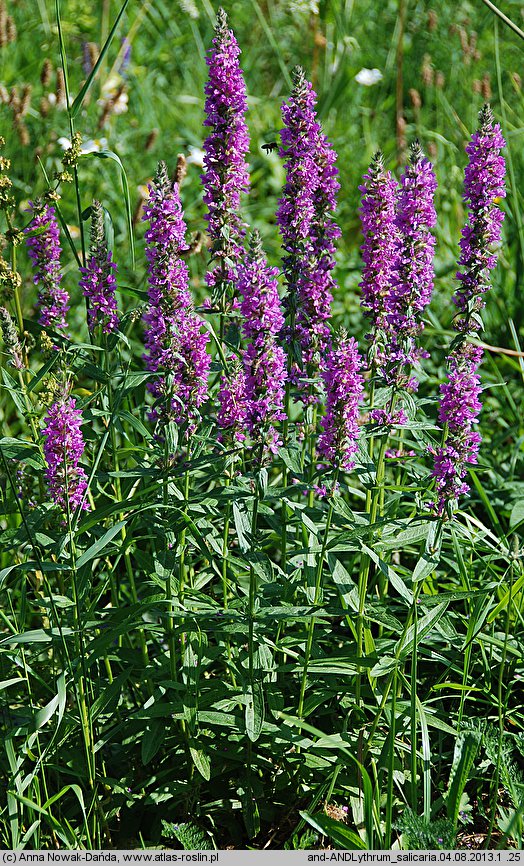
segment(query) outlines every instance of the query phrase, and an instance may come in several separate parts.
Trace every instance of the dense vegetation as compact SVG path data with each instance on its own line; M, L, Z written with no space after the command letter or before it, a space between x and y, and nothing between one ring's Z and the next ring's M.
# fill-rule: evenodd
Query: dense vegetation
M377 16L374 2L224 2L226 15L207 0L96 3L0 3L2 256L0 260L2 352L0 568L1 840L4 847L378 848L522 847L524 828L523 586L522 539L524 512L522 158L523 106L518 2L505 3L509 25L483 4L390 0Z

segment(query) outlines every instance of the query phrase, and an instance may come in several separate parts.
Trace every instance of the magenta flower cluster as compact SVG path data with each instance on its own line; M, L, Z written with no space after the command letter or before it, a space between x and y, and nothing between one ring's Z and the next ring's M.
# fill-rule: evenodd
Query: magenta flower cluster
M81 430L82 418L81 410L76 409L76 399L64 395L51 405L45 418L42 433L45 439L43 448L46 464L45 476L50 497L54 503L60 507L64 513L72 513L80 506L84 509L88 509L88 504L84 497L87 486L87 475L79 463L84 452L84 442Z
M447 430L446 440L443 446L433 450L434 458L433 476L436 480L437 500L436 509L439 514L443 514L448 502L468 492L469 487L463 480L467 472L467 464L476 464L481 440L480 434L472 429L482 408L479 398L481 391L480 378L476 372L482 360L482 349L466 342L462 347L462 351L450 356L449 363L448 381L440 386L441 397L439 409L439 421Z
M430 230L436 225L434 198L437 184L432 165L425 157L419 145L416 141L411 148L410 163L402 174L399 186L390 172L385 170L382 154L376 154L360 188L363 195L360 212L364 241L362 252L364 265L361 286L361 305L372 323L369 358L371 364L388 384L409 390L417 389L417 379L410 375L410 370L425 354L418 345L417 339L423 328L422 313L431 300L434 277L433 262L435 239Z
M40 312L38 321L43 327L59 331L65 331L67 327L66 316L69 309L69 299L67 291L61 286L62 278L60 260L61 251L59 226L56 217L55 208L49 205L42 205L37 202L29 202L29 210L33 217L25 230L27 249L33 265L34 273L33 280L38 289L37 306Z
M373 158L368 172L363 178L364 183L358 188L362 195L360 213L364 242L361 249L363 263L361 288L361 305L367 317L371 319L372 331L366 336L370 342L369 357L370 363L380 369L385 361L386 334L388 330L388 317L395 278L396 264L398 256L398 230L396 222L396 203L398 186L390 171L385 170L383 156L379 151Z
M192 428L196 411L206 399L208 372L211 359L206 350L208 339L201 331L201 323L195 313L189 287L188 267L181 255L187 250L186 229L177 185L170 182L165 164L160 163L155 179L149 188L149 199L144 208L144 218L150 223L145 235L148 266L148 286L149 308L144 316L146 357L146 367L157 377L147 386L158 402L152 413L152 419L187 421Z
M247 438L246 431L246 420L248 406L246 396L246 378L242 363L237 359L231 359L229 375L222 375L218 395L219 410L217 416L217 424L227 435L221 435L221 439L229 438L236 445L242 444Z
M303 368L307 375L312 373L311 366L318 368L320 355L326 348L329 336L328 321L331 315L335 240L340 236L340 230L333 218L339 184L337 178L336 153L323 133L316 117L316 95L310 82L306 80L303 70L299 68L294 72L294 87L289 100L282 105L283 128L281 132L281 147L279 152L286 165L286 181L276 214L284 248L283 267L288 293L289 335L300 346Z
M433 475L436 479L437 499L435 506L437 513L443 514L450 503L469 490L464 480L468 465L477 463L481 436L473 428L481 409L479 397L481 389L478 371L483 355L482 349L471 344L466 337L477 332L482 324L479 313L484 305L484 295L489 286L489 271L496 265L496 256L492 251L492 245L500 240L500 230L504 215L496 205L496 200L505 196L505 164L500 152L505 143L498 124L494 124L491 110L486 106L480 114L479 128L466 148L469 158L465 173L465 188L464 197L469 206L468 221L462 233L460 263L462 270L456 275L461 284L454 297L461 314L455 325L461 336L448 358L449 367L448 382L441 385L439 420L444 430L444 442L440 447L432 449L434 457Z
M232 30L227 27L227 15L221 8L218 13L213 47L206 61L209 68L208 80L205 86L205 118L204 125L212 130L204 142L204 172L202 179L204 190L203 200L209 210L206 216L209 235L212 241L211 256L215 263L206 276L206 280L220 309L225 309L235 293L236 270L243 256L242 240L245 230L239 212L241 194L249 190L249 174L246 156L249 150L249 137L245 116L247 109L247 97L245 84L238 58L241 53Z
M253 231L248 254L238 273L238 286L242 296L241 311L243 318L243 333L247 346L242 355L242 368L236 368L230 380L223 378L220 395L221 407L218 418L220 424L231 431L236 441L242 441L247 431L253 442L262 442L270 451L275 452L281 443L275 424L285 418L283 408L286 373L284 349L277 344L277 337L281 331L284 323L278 292L277 269L269 267L263 252L259 232Z
M432 165L425 157L417 141L411 148L410 163L401 177L397 203L396 224L398 231L398 253L395 264L395 280L392 293L389 325L394 341L389 354L388 369L393 371L396 384L415 390L418 382L413 378L405 378L405 369L413 367L421 358L428 356L417 343L417 337L424 328L421 318L423 311L430 303L434 281L433 259L436 240L431 232L437 222L434 199L437 184Z
M108 248L104 230L102 205L95 199L91 211L91 238L89 254L86 267L80 269L82 276L80 287L88 302L88 326L91 333L100 325L103 333L110 333L116 331L119 325L116 297L116 273L117 267L112 258L112 253Z
M499 124L495 124L491 109L486 105L480 114L479 127L466 148L469 158L464 181L464 198L469 210L468 222L463 230L460 245L459 271L456 276L460 283L453 299L460 312L460 317L457 322L457 329L465 334L477 332L482 326L479 313L485 305L484 294L489 288L489 271L495 267L498 258L493 248L500 242L504 214L496 204L496 200L505 197L505 162L501 152L505 144Z
M220 331L220 348L232 348L229 370L221 375L217 419L223 441L276 453L282 442L280 423L286 419L285 390L288 377L300 386L302 403L317 402L321 379L327 402L316 450L319 459L337 472L351 470L358 445L360 407L365 389L357 342L344 332L332 342L329 325L334 286L335 244L341 232L334 218L339 188L336 153L317 122L315 92L301 69L295 70L292 94L282 106L281 156L287 176L276 214L284 251L282 269L287 292L285 321L278 293L278 270L268 265L258 231L253 231L248 252L244 248L245 226L240 217L241 194L249 190L246 88L239 63L240 49L221 9L209 57L205 104L207 135L202 178L212 262L206 279L214 297L207 308L221 313L221 325L232 308L240 313L243 345L237 350ZM369 362L372 374L389 387L386 400L371 408L369 419L382 428L406 424L411 392L419 387L414 371L427 354L419 345L424 312L431 300L434 278L436 177L432 166L416 141L399 182L385 168L382 154L376 154L361 186L362 258L361 305L371 324ZM480 114L480 125L466 149L469 159L465 174L464 195L469 217L461 236L457 292L453 299L458 309L447 381L441 385L438 419L443 431L442 445L432 448L437 500L434 507L439 516L469 488L465 481L468 464L476 464L481 438L474 427L481 409L479 368L483 351L468 341L482 326L480 315L500 240L503 214L496 202L505 195L504 140L488 106ZM211 355L189 289L186 231L178 181L171 183L164 163L159 164L144 211L149 304L144 317L145 364L152 377L147 387L154 400L150 420L183 424L188 437L195 429L199 410L207 399ZM73 398L64 395L50 407L43 433L50 497L64 510L82 505L88 480L79 464L84 449L80 413ZM59 231L53 206L31 204L32 220L25 233L39 291L40 323L64 331L69 297L61 285ZM94 202L90 254L79 284L88 301L88 326L106 333L118 330L115 266L104 235L102 206ZM3 328L6 345L19 346L6 313ZM403 455L402 449L387 454Z
M354 465L353 457L357 449L359 408L364 388L364 381L360 372L362 364L355 338L348 338L346 334L342 333L337 345L332 346L328 352L322 375L327 396L326 413L322 421L323 431L319 436L317 449L320 456L331 465L346 471L350 470Z

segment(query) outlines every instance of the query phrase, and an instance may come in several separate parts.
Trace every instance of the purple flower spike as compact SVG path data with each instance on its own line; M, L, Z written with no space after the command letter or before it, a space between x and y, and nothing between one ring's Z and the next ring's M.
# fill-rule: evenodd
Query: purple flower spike
M209 68L209 77L205 89L205 125L211 130L204 144L204 173L202 177L204 188L204 201L208 209L206 218L212 243L211 256L216 263L205 279L213 294L213 301L222 311L228 308L235 293L236 270L244 254L242 239L245 233L244 225L239 215L241 193L249 191L249 172L245 157L249 150L249 136L245 118L247 107L246 87L238 59L241 53L232 30L227 27L227 16L223 9L218 10L213 47L206 61Z
M66 513L68 509L72 513L81 503L83 509L89 509L89 504L83 500L87 485L87 477L83 468L78 465L84 452L84 443L81 430L82 414L80 410L75 408L76 404L75 398L64 396L52 404L45 419L45 426L42 431L45 441L43 449L46 463L45 477L51 499Z
M489 273L496 265L497 257L493 250L494 246L500 243L504 214L496 205L496 200L505 197L505 162L500 153L505 144L499 124L495 124L491 108L486 105L479 114L479 129L475 132L466 148L470 160L465 170L464 199L469 208L468 222L462 232L460 244L461 252L457 277L461 284L452 299L461 313L456 328L464 334L473 333L481 329L482 323L479 314L485 305L483 295L490 288Z
M29 210L33 215L30 223L25 230L26 235L35 230L41 230L38 234L26 237L27 249L34 268L34 282L38 287L39 291L37 305L40 311L39 322L42 326L63 332L67 329L66 316L69 309L67 291L61 287L60 257L61 253L59 230L54 207L29 201Z
M479 398L481 391L480 378L477 371L482 359L483 350L468 343L463 343L460 350L450 356L448 382L440 386L441 398L439 412L439 420L442 426L446 425L448 431L444 445L432 451L434 458L434 468L432 474L436 479L436 486L438 497L435 509L441 516L445 511L447 503L468 492L469 487L463 480L467 472L467 463L476 464L481 440L480 434L472 429L482 408Z
M281 443L274 424L286 417L283 408L286 373L284 351L277 343L277 336L283 328L284 320L281 308L276 277L279 270L269 267L265 258L259 233L255 231L252 236L246 262L239 270L239 289L243 297L241 311L244 318L243 333L249 343L243 355L247 409L246 421L249 433L253 441L262 441L274 454Z
M417 346L417 337L423 329L421 315L431 299L434 280L433 262L435 243L431 230L436 224L436 213L434 205L434 197L437 185L436 178L431 164L425 157L419 145L416 141L411 148L410 164L402 175L397 207L396 225L399 233L395 280L388 317L389 330L394 342L388 348L387 379L391 383L414 391L418 385L416 379L409 377L409 368L428 355Z
M366 315L371 319L372 331L367 337L371 342L369 353L370 363L380 371L387 357L387 348L391 341L391 326L389 315L394 308L393 293L398 255L398 243L399 235L396 220L396 201L398 185L390 172L385 170L382 153L378 152L373 158L368 173L363 177L364 183L358 188L362 194L360 213L364 241L361 250L364 265L361 284L361 305Z
M323 372L323 378L327 396L326 413L322 422L323 430L318 441L318 453L334 467L347 471L354 466L353 456L357 450L359 406L361 401L364 387L363 378L360 372L362 362L355 339L349 337L342 331L338 344L329 350Z
M289 335L300 347L302 359L301 365L307 377L312 378L318 369L321 355L326 350L329 339L328 321L331 315L335 242L341 232L333 217L339 185L337 178L336 154L316 119L316 94L301 68L294 70L294 87L289 99L282 107L283 128L281 132L281 147L279 152L286 165L286 181L277 212L277 219L284 249L283 268L288 291L286 302L290 319Z
M187 265L181 257L187 246L185 239L186 229L177 184L171 185L165 163L160 163L154 180L149 189L149 199L144 209L144 219L149 221L149 227L145 234L148 269L148 293L150 306L144 317L145 331L145 344L148 354L145 358L147 369L160 375L147 388L164 405L151 413L151 419L187 421L189 430L193 428L196 411L207 398L207 381L211 358L206 351L208 336L201 333L201 323L195 313L189 289L189 278Z
M236 359L229 379L222 375L218 399L220 407L217 418L218 425L225 431L225 435L218 438L226 438L237 445L243 443L246 438L246 421L248 410L246 395L246 387L245 374L242 366Z
M102 205L96 200L92 203L91 216L91 232L90 249L87 267L81 268L82 278L80 282L80 287L89 303L88 310L88 326L91 333L97 326L101 326L103 333L109 333L118 330L119 323L115 293L116 287L116 263L112 261L112 253L108 249L104 230Z
M442 446L430 450L434 457L433 475L436 479L437 499L433 509L442 516L450 504L468 491L469 487L464 481L467 471L467 463L477 463L481 437L473 428L481 410L480 394L481 388L478 371L483 355L482 349L471 344L467 338L482 328L480 313L485 304L483 295L489 288L489 271L495 267L497 258L493 251L493 244L499 243L504 214L495 206L495 199L505 196L505 164L500 152L505 143L498 124L494 124L494 119L490 107L485 105L479 116L480 125L466 149L470 159L465 171L464 198L469 206L468 222L462 232L460 265L463 269L456 275L461 284L453 299L462 314L454 325L459 334L448 360L449 371L447 383L441 385L439 420L446 433Z

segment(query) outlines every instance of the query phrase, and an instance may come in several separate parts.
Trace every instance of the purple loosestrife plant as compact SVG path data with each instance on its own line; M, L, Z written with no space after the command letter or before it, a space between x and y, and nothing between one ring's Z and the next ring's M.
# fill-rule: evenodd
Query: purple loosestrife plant
M101 203L95 200L92 205L91 214L91 231L90 248L87 267L81 269L82 277L80 285L84 295L88 300L88 326L91 333L98 326L102 327L102 333L109 333L118 330L119 323L115 293L116 287L116 264L112 260L112 253L108 249L104 228L103 211Z
M335 283L332 272L335 266L335 242L342 234L332 215L337 206L337 194L340 188L336 166L337 154L325 135L321 133L319 137L315 160L318 173L318 186L313 198L315 211L312 229L313 258L309 291L302 294L296 320L298 336L302 346L306 363L312 363L316 352L321 354L328 348L330 332L327 322L331 317L331 308Z
M394 342L388 348L387 379L398 387L416 390L418 384L416 379L409 377L410 369L423 357L428 355L417 345L417 337L423 329L421 315L431 299L434 281L433 259L436 240L430 231L436 224L436 215L434 199L437 184L432 165L425 157L419 144L415 142L411 147L410 163L401 177L397 206L396 224L398 231L398 250L395 279L388 316L388 329Z
M359 189L362 194L360 213L364 242L361 248L363 263L361 290L361 305L367 317L371 319L372 331L367 337L371 341L368 354L370 366L381 372L387 357L387 348L391 343L391 324L389 316L393 308L393 291L398 254L398 229L396 221L396 201L398 186L390 171L385 170L382 153L378 152L374 157Z
M469 158L465 173L464 198L469 208L468 221L462 233L459 264L462 269L457 275L461 285L453 298L461 314L454 325L459 332L448 360L449 369L448 382L441 385L439 420L444 430L443 444L439 447L431 449L434 459L433 475L436 479L437 499L435 510L442 516L450 503L470 489L464 481L468 463L476 463L481 440L480 434L472 429L482 408L479 398L481 389L478 371L484 351L468 342L468 335L475 334L483 327L479 312L485 306L484 295L489 287L489 271L495 267L497 258L492 250L493 244L499 243L504 215L497 207L495 199L505 197L505 163L500 151L505 143L498 124L494 124L494 119L490 107L485 105L479 115L479 128L466 148Z
M46 465L45 477L48 487L49 494L54 503L60 507L64 513L73 512L81 503L83 509L88 509L88 503L83 500L87 485L86 472L79 466L84 450L84 442L81 430L82 418L81 410L77 409L75 398L64 395L51 405L44 420L45 425L42 431L45 441L43 449Z
M493 250L494 245L499 244L504 213L496 206L496 199L505 197L505 162L501 152L505 144L499 124L495 124L491 109L487 104L479 114L479 129L475 132L466 148L469 159L465 172L464 191L464 200L468 206L468 221L462 232L460 244L461 253L457 278L460 284L453 299L461 314L456 324L457 330L465 334L477 332L483 327L479 313L485 305L483 294L490 288L489 273L496 265L497 257Z
M286 181L276 214L284 248L283 267L288 293L286 301L289 317L289 337L299 345L300 365L310 379L318 369L320 357L328 345L329 333L327 322L331 314L335 241L340 235L340 230L333 218L339 184L337 179L336 154L323 132L316 118L316 94L301 68L294 70L294 86L290 98L282 107L283 126L279 154L286 164Z
M246 396L246 380L243 366L238 359L232 359L230 377L222 376L220 389L218 394L219 410L217 417L218 426L224 431L218 439L228 441L234 445L239 445L245 442L247 425L248 407Z
M349 471L354 465L353 456L357 449L359 408L364 388L363 378L360 372L362 363L355 338L348 338L346 333L342 330L338 343L329 349L322 375L327 396L326 413L322 421L323 430L318 441L318 454L334 468Z
M259 233L254 230L246 261L239 269L239 289L242 296L241 310L243 318L243 334L249 344L243 354L245 377L245 391L247 406L246 421L251 440L262 443L275 453L281 442L274 424L285 418L283 407L286 374L284 350L277 343L277 335L281 332L284 322L278 291L277 277L278 269L269 267L265 258Z
M209 68L209 75L205 90L205 126L211 128L204 144L204 173L202 177L207 215L208 230L212 243L211 254L214 264L206 279L213 296L213 301L222 312L229 308L234 297L237 268L245 253L241 242L246 230L239 214L241 193L249 191L249 174L246 156L249 150L249 136L245 118L247 107L246 87L238 59L241 53L232 30L228 28L227 16L223 9L218 9L213 46L206 61Z
M145 330L146 362L147 369L160 375L147 387L162 406L160 410L155 408L151 414L152 419L187 421L191 430L196 412L207 397L207 383L210 361L207 351L207 335L201 333L201 323L195 313L189 289L188 267L181 256L188 249L185 239L186 229L177 184L171 184L165 163L160 163L153 182L149 188L149 199L144 209L144 219L150 223L145 235L148 266L148 286L149 308L144 317Z
M467 463L476 464L481 440L480 434L472 429L482 408L479 396L481 392L480 378L477 373L483 354L482 349L464 341L459 352L450 355L448 381L440 386L441 397L439 411L439 421L447 432L444 445L433 451L434 457L433 475L436 479L437 500L436 510L439 515L444 514L447 503L468 492L469 487L463 480L467 472Z
M29 202L29 210L32 215L31 221L25 230L27 247L34 269L34 282L38 289L39 325L59 331L65 331L67 327L66 316L69 309L67 291L61 287L61 275L60 260L61 250L58 224L53 206L36 202ZM35 230L39 232L34 235L30 234Z

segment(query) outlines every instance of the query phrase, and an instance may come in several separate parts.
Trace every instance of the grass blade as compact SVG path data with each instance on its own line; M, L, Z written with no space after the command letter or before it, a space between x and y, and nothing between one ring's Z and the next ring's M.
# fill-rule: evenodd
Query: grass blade
M80 110L84 100L91 87L94 80L97 75L117 29L121 19L130 0L124 0L124 1L111 30L100 52L98 59L73 103L70 110L71 116L74 120Z

